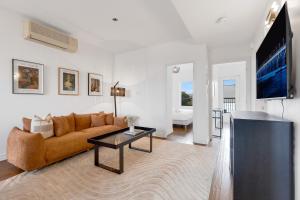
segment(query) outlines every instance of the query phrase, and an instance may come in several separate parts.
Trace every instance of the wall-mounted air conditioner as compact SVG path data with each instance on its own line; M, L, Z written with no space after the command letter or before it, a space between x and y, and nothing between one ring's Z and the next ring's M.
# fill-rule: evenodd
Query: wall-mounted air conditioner
M65 51L71 52L73 53L77 51L78 47L78 43L77 39L71 37L66 34L59 31L51 27L46 26L35 22L30 21L26 21L25 23L24 21L24 37L25 39L40 43L48 46L57 48L61 49Z

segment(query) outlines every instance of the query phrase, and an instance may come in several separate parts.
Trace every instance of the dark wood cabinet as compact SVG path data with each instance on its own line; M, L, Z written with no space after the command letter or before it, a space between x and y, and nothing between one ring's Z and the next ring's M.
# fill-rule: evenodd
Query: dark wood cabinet
M294 200L294 177L293 154L293 122L276 117L263 112L236 112L231 115L230 124L230 168L233 179L233 192L234 200Z

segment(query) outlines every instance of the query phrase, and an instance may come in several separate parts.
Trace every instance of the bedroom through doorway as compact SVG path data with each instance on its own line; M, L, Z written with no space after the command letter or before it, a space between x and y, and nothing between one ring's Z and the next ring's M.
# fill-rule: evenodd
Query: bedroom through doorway
M179 64L168 66L169 84L170 88L169 89L171 92L168 93L172 108L172 113L171 117L172 123L172 133L166 138L169 140L181 143L189 144L193 144L193 63L186 63L184 64Z

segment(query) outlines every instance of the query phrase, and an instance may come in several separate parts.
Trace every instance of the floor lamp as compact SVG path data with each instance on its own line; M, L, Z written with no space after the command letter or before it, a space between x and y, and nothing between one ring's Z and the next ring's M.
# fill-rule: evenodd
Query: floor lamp
M121 88L116 86L119 84L119 80L112 88L111 86L111 96L115 97L114 98L114 105L115 113L115 117L117 117L117 110L116 97L119 96L123 96L124 98L125 94L125 88Z

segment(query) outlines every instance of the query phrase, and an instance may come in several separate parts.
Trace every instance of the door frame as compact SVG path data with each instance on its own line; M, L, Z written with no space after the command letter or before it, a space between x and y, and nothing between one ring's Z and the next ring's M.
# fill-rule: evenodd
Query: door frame
M195 71L195 62L193 61L182 61L184 62L179 62L172 64L168 64L167 63L165 73L166 71L166 83L165 81L166 89L165 93L166 95L166 124L170 124L168 125L167 126L167 133L166 137L172 133L173 131L172 115L173 111L173 106L172 108L173 102L172 96L173 92L172 89L170 90L173 86L172 76L171 76L173 72L173 66L177 65L188 64L190 63L193 64L193 91L194 89ZM193 113L195 112L194 101L195 103L195 97L193 93ZM196 120L194 120L195 119L194 114L193 115L193 125L194 124ZM192 129L192 134L194 135L193 131Z

